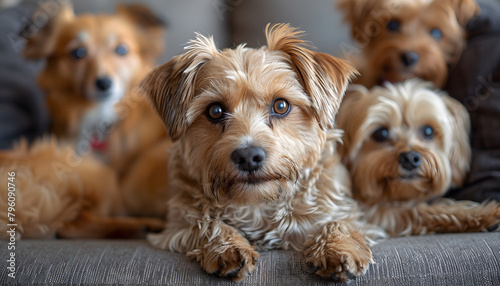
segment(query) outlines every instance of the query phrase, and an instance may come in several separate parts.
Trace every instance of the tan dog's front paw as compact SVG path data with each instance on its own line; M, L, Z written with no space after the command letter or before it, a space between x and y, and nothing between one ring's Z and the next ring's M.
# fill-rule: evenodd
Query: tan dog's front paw
M333 223L324 228L322 233L308 243L305 253L306 261L318 268L317 274L323 277L332 279L338 282L345 282L363 274L367 271L370 263L373 263L371 250L365 242L364 236L356 230L348 228L340 224Z
M224 243L219 245L211 245L202 249L198 249L188 253L188 257L195 257L202 267L207 273L217 275L223 277L230 277L235 281L243 281L248 275L254 271L259 254L249 245L237 245L230 243Z
M326 260L324 264L322 261L315 261L311 263L318 268L317 274L323 277L332 279L338 282L345 282L363 274L367 271L370 262L372 262L371 255L370 251L363 253L357 253L356 256L352 254L338 254L334 255L333 252Z

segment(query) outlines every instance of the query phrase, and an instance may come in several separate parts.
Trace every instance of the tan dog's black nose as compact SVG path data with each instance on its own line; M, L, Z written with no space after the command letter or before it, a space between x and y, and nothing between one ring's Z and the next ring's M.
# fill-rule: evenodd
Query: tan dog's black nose
M400 154L399 158L399 162L403 168L409 171L411 171L417 168L421 165L421 154L415 151L410 151L412 152L404 152Z
M420 58L418 54L415 52L412 51L408 52L403 52L401 55L401 60L406 67L411 67L417 64Z
M264 161L266 156L265 152L262 148L256 147L249 147L237 149L231 154L231 158L233 162L237 165L239 170L246 172L253 172L259 169Z
M95 84L99 91L106 91L110 89L113 83L111 79L107 77L100 77L96 80Z

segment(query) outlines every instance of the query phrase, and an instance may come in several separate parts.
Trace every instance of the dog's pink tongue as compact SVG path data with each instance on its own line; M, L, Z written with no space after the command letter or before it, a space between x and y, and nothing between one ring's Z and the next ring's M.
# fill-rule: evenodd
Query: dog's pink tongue
M94 135L91 140L91 146L93 150L103 151L107 150L108 146L108 145L107 141L103 140L104 141L100 141L97 135Z

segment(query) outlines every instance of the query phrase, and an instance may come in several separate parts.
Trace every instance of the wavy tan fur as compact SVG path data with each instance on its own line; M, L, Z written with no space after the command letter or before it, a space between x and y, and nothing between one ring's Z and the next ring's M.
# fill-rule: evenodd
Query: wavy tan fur
M356 83L370 87L381 84L385 81L394 83L417 77L432 82L438 87L442 88L446 82L449 66L457 62L466 44L466 33L465 28L468 22L481 11L475 0L336 0L339 8L345 13L345 22L351 26L351 34L357 45L352 49L347 51L351 56L361 50L361 55L357 55L351 60L357 63L356 68L360 71L361 76ZM420 57L415 64L408 66L404 65L402 59L402 53L414 52ZM390 31L387 26L390 20L399 21L401 28L397 31ZM443 36L440 40L433 38L430 32L434 29L439 29Z
M257 251L280 248L303 251L310 263L319 267L319 275L345 282L351 274L362 275L372 261L366 235L368 229L376 231L358 220L357 206L350 196L350 182L346 171L335 151L335 143L340 134L331 128L347 82L356 71L345 63L328 55L316 53L307 48L299 37L301 32L283 23L267 28L268 47L253 49L241 45L233 49L217 50L212 39L198 35L186 48L186 52L155 70L143 82L140 88L164 121L170 137L176 141L170 150L169 168L170 196L166 230L160 234L149 235L149 241L158 248L184 253L197 260L206 272L241 281L254 270L259 256ZM256 146L265 150L266 158L260 169L250 173L240 171L231 158L234 149ZM286 116L279 118L269 113L275 99L285 98L292 108ZM225 120L218 122L209 119L208 110L215 103L225 109ZM343 230L339 232L328 231L337 228Z
M483 231L499 222L500 216L500 208L498 203L494 202L477 203L468 201L456 201L441 198L451 187L460 186L469 170L471 152L469 142L470 124L468 114L463 106L444 92L435 89L432 83L413 79L402 83L385 87L377 87L370 90L358 85L351 86L341 106L337 120L338 128L345 130L343 142L339 147L343 160L350 172L353 183L353 194L365 213L367 221L380 226L391 236L414 235L430 233ZM412 172L405 170L399 162L400 153L409 151L418 152L421 157L421 164ZM372 134L381 126L388 129L390 139L382 142L375 141ZM422 135L422 127L427 125L432 126L435 136L426 140Z

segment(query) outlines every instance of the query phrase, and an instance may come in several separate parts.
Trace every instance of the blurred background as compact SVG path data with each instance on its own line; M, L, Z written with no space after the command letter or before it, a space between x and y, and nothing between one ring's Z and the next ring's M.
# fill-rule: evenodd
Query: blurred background
M307 32L306 39L312 42L320 51L340 55L342 47L340 43L351 43L347 27L342 22L342 16L335 7L335 0L311 0L307 1L299 0L145 0L140 2L147 5L168 23L164 61L181 52L188 40L194 38L194 32L199 32L205 35L213 35L219 48L232 47L241 43L246 43L253 48L265 44L264 28L267 23L287 22ZM134 0L73 0L76 13L112 13L115 9L117 3L127 3L134 2Z
M335 7L335 0L311 0L307 1L295 0L144 0L139 3L147 5L168 23L165 54L162 60L166 61L176 54L180 53L188 40L194 38L194 32L199 32L205 35L213 35L219 48L231 47L244 42L253 48L265 44L264 28L267 23L273 23L286 22L307 32L306 39L314 44L320 51L338 55L342 52L342 45L351 45L347 26L342 23L342 16ZM76 14L89 13L114 13L117 4L137 2L137 0L72 0ZM33 4L40 1L34 0L0 0L0 9L7 9L19 4Z

